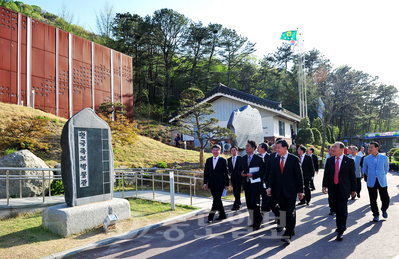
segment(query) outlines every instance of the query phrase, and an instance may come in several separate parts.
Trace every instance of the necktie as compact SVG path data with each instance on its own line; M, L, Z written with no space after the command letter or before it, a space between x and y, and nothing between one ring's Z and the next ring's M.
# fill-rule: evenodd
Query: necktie
M248 166L248 168L251 160L251 156L248 156L248 162L247 160Z
M284 156L282 156L281 159L280 167L281 171L281 174L283 174L284 164Z
M214 157L213 165L213 169L215 169L216 163L216 157Z
M232 157L233 170L235 167L235 157Z
M337 160L335 166L334 182L336 184L338 184L339 180L338 182L339 168L339 157L337 157Z
M303 154L301 157L301 161L300 162L302 166L303 156Z

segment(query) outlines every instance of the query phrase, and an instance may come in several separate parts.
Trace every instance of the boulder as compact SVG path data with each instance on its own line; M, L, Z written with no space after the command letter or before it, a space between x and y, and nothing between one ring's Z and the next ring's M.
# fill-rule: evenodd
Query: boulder
M5 156L0 157L0 167L14 167L37 168L49 168L44 162L44 161L36 156L28 150L20 150ZM31 180L22 180L22 197L29 197L42 196L42 188L43 180L38 180L33 179ZM20 189L20 180L9 180L9 193L10 197L19 197ZM21 176L35 176L42 177L42 171L27 171L21 170ZM6 180L0 180L0 198L6 198ZM48 190L51 184L49 180L45 180L44 186L45 188L45 192L48 193ZM10 170L8 175L14 175L19 176L20 172L19 170ZM54 176L52 171L45 171L45 178ZM6 175L6 170L0 170L0 175Z

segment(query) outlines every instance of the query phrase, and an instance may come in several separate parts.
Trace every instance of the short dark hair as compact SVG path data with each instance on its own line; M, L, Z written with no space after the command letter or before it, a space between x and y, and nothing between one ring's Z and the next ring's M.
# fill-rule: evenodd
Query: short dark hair
M217 144L216 144L212 146L212 150L214 148L219 148L217 149L221 150L221 146Z
M371 142L370 145L374 145L375 148L379 148L379 146L378 142Z
M233 148L237 150L238 152L238 147L235 145L234 145L229 149L233 149Z
M314 153L315 149L312 147L311 147L308 149L312 151L312 155Z
M283 139L281 139L277 141L276 144L281 144L282 147L287 147L287 150L289 146L288 145L287 141Z
M252 140L247 140L248 145L249 144L254 148L258 147L257 146L257 145L256 141Z
M301 150L305 153L306 151L306 147L302 145L300 145L299 148Z
M258 145L266 151L270 148L269 147L267 143L263 142L264 143L261 143Z
M276 138L276 142L279 142L277 141L282 140L282 138Z

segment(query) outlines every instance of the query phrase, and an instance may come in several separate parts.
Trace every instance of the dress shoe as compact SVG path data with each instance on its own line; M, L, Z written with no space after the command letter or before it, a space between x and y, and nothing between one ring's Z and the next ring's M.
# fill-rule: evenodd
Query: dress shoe
M289 238L283 238L280 240L284 242L288 245L291 243L291 239Z
M282 227L277 227L275 228L277 232L279 232L283 231L284 228Z
M214 222L212 220L208 220L207 222L208 224L212 224Z
M335 215L335 212L330 211L329 215Z
M232 208L231 211L238 211L240 209L238 208Z
M305 202L300 202L296 205L305 205Z
M378 216L374 216L373 220L374 222L378 222L379 220L379 216L377 215Z
M246 227L248 228L253 228L254 226L254 224L251 224Z
M253 227L253 231L256 231L260 229L261 228L261 224L257 224Z
M342 241L343 239L343 234L342 233L338 233L337 235L337 239L336 237L337 241Z
M382 214L383 218L387 218L388 216L387 212L386 211L382 211Z
M217 220L221 220L226 219L226 216L219 216L219 217L215 219Z
M357 197L360 198L360 194L357 194Z
M306 206L309 206L309 202L306 202Z
M355 196L351 198L351 200L355 200Z

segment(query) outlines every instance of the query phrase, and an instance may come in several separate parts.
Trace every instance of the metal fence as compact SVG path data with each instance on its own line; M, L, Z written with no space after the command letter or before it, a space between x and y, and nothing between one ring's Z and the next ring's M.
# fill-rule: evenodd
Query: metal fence
M141 169L129 168L123 169L119 168L114 170L114 178L118 190L122 192L122 197L125 198L125 182L130 181L134 182L134 184L137 198L138 194L139 186L143 191L145 182L152 182L153 200L155 199L155 182L161 183L160 189L165 190L165 184L169 185L171 197L172 210L174 210L175 192L180 193L180 186L189 186L190 194L190 205L192 205L192 196L196 194L196 186L198 181L203 181L203 172L171 169L165 169L145 168ZM49 197L51 197L51 181L53 180L62 179L60 175L51 175L49 171L60 172L62 168L35 168L13 167L0 167L0 171L6 171L5 175L0 175L0 181L6 180L6 192L7 206L10 206L10 181L19 181L19 198L22 198L22 188L24 180L42 180L42 191L43 203L45 202L46 196L45 181L49 181ZM42 175L22 175L21 171L41 171ZM10 171L19 171L19 175L10 174Z

